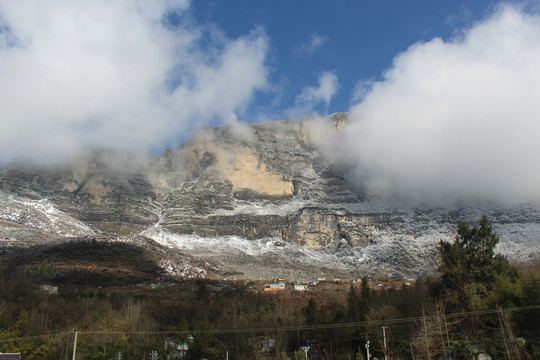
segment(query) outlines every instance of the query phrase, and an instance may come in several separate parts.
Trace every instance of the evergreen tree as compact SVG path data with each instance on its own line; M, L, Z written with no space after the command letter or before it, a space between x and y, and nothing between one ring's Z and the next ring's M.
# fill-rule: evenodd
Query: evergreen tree
M361 310L363 320L365 320L370 310L371 301L372 295L372 291L369 287L369 285L368 278L364 276L362 279L361 283L360 306L360 312Z
M505 257L494 252L495 248L499 240L486 216L482 216L478 225L470 228L468 223L462 221L458 225L457 234L453 243L441 240L437 248L440 256L441 263L438 270L441 274L438 290L445 296L450 307L454 310L465 310L470 309L471 300L473 296L478 297L484 297L491 291L497 276L510 273L511 269Z
M306 318L306 322L309 324L314 324L317 318L318 314L318 309L317 304L314 298L312 297L311 297L307 305L303 309L304 314Z
M365 321L369 312L370 308L372 294L369 285L367 277L362 278L360 294L358 294L352 282L351 283L347 301L348 309L348 314L351 321L360 322Z
M347 300L347 306L348 316L350 321L360 321L360 308L359 306L360 302L359 298L358 293L357 293L353 283L351 281L350 288Z

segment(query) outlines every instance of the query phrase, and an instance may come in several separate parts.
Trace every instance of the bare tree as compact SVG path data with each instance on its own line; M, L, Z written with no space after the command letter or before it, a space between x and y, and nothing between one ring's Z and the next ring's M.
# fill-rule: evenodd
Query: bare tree
M411 348L412 356L428 359L437 358L440 353L446 354L451 345L450 330L456 326L457 322L449 322L445 312L445 305L438 300L427 313L423 305L422 309L423 315L419 325L412 338L411 343Z
M497 307L497 310L499 321L500 337L504 346L505 353L506 359L511 360L523 360L526 359L518 347L512 329L508 312L504 311L501 307Z

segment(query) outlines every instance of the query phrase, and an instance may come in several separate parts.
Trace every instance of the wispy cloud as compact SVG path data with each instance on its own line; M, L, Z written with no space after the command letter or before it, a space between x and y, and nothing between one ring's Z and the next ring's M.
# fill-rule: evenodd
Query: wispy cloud
M300 46L296 50L299 55L306 56L310 56L314 54L318 50L329 41L329 37L325 35L321 35L316 33L312 33L309 38L307 42L304 43Z
M287 113L289 117L299 117L313 114L319 111L325 112L334 96L338 90L339 85L337 76L331 72L322 72L318 78L318 86L314 87L306 87L296 98L294 107L288 110Z
M0 7L0 158L0 162L23 156L47 160L60 158L85 146L143 152L166 143L174 143L183 132L210 122L220 122L235 118L251 100L255 91L266 88L267 81L266 55L269 42L264 30L256 29L242 37L232 39L224 36L214 36L210 42L205 41L205 29L189 18L189 1L162 1L140 2L126 0L58 1L1 2ZM173 24L166 21L173 13L178 21Z
M462 32L461 36L446 42L438 37L426 43L417 43L395 58L393 67L384 74L383 80L373 83L357 105L353 106L350 113L352 122L348 130L332 140L328 135L323 139L329 155L346 162L357 180L369 194L389 199L399 199L415 201L453 201L467 199L487 199L514 202L540 201L540 140L540 103L537 98L540 93L540 16L526 13L516 7L503 6L496 9L491 15Z
M354 88L353 93L351 99L353 104L363 101L366 96L371 92L374 84L375 84L375 80L373 79L370 79L366 80L359 80Z
M453 26L460 25L469 21L472 19L474 14L472 12L467 6L463 5L461 6L460 6L457 12L450 15L446 17L445 22L445 24Z

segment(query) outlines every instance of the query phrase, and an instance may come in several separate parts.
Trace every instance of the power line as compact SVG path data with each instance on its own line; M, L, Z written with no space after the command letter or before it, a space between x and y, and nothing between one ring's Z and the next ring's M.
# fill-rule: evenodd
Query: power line
M66 332L62 332L50 334L46 334L31 336L21 337L8 339L4 339L0 340L0 343L4 343L12 341L20 341L24 340L37 339L47 337L55 337L64 336L70 332L64 331Z
M420 316L404 318L399 318L379 320L371 320L359 322L338 323L318 325L307 325L283 327L249 328L237 329L239 328L229 328L179 331L177 330L155 331L79 331L80 334L91 335L147 335L151 334L158 335L164 335L182 333L219 334L259 333L263 332L268 333L294 331L325 330L343 328L349 328L361 326L367 326L397 324L402 324L421 321L422 320L433 320L439 318L438 314L428 316ZM486 310L481 310L447 314L443 314L447 318L461 318L474 315L485 315L497 313L498 309L490 309ZM33 336L0 340L0 343L19 340L64 335L69 332L59 332L61 333L39 335ZM527 306L506 308L502 311L515 312L540 309L540 304Z

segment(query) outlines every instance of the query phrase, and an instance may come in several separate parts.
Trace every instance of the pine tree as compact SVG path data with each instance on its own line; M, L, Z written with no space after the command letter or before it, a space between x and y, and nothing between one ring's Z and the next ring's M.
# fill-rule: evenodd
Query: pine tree
M308 324L314 324L317 318L318 314L318 309L317 304L314 298L312 296L304 309L303 310L306 320Z
M499 254L495 254L495 248L499 240L486 216L482 216L478 225L470 228L468 223L462 221L458 225L457 234L453 243L441 240L437 248L440 256L441 263L438 270L441 274L439 289L446 298L453 310L468 310L470 306L472 296L479 296L490 291L498 275L510 273L511 269L505 257Z
M350 288L347 300L347 306L348 316L351 322L352 321L360 321L360 307L359 309L360 300L353 283L351 282Z

